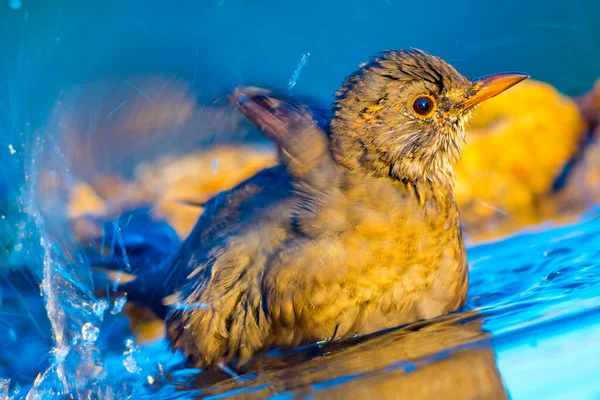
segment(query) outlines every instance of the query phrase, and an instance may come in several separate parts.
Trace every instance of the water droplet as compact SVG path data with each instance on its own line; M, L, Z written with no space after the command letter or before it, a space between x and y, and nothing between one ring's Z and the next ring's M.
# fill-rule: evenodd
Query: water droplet
M302 54L301 58L295 71L292 77L289 81L288 90L292 90L296 84L299 77L301 71L304 67L305 66L309 56L310 56L310 53L305 53L307 54Z
M111 311L111 314L115 315L120 313L122 310L127 301L127 296L128 295L124 294L116 298L114 301L113 308Z
M141 369L138 364L134 357L134 353L137 353L139 350L134 343L132 339L127 339L125 343L127 350L123 352L124 359L123 360L123 364L127 371L131 373L140 373Z
M105 312L108 308L108 304L106 300L102 299L100 299L100 300L94 303L92 309L93 307L93 311L102 321L103 316Z
M141 373L141 369L138 365L132 354L128 354L130 355L126 355L123 361L123 365L124 365L127 371L133 374Z
M99 332L99 329L89 322L88 322L83 325L82 330L82 337L85 342L89 344L93 343L97 340Z
M179 302L173 305L170 307L174 310L182 310L187 311L197 309L206 309L210 308L210 305L205 303L192 303L188 304Z

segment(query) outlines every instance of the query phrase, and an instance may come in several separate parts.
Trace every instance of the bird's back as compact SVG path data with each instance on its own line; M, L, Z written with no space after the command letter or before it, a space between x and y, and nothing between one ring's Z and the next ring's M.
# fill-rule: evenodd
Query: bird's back
M202 365L209 365L230 354L235 355L244 345L243 340L255 340L252 330L263 330L265 314L247 316L248 320L237 330L232 329L231 320L240 316L233 316L232 312L261 313L256 306L261 300L260 283L267 261L272 253L288 239L291 233L292 214L296 200L293 194L292 179L283 166L277 166L262 171L233 189L220 194L209 202L194 229L170 263L171 276L168 285L175 289L166 302L172 309L167 319L169 335L175 348L183 348L185 353ZM255 348L260 344L254 341L245 345ZM253 301L254 307L249 306L248 301Z

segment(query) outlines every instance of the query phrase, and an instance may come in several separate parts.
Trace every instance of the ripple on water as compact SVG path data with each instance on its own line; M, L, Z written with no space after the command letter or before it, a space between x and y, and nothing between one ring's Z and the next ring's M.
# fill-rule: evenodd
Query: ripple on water
M110 374L99 372L93 376L112 390L106 397L115 396L123 385L139 398L193 398L199 396L218 398L239 394L247 398L306 396L320 398L363 398L375 395L386 399L386 393L398 394L399 386L406 398L437 398L446 391L472 396L504 398L526 394L530 399L537 396L532 387L545 387L540 374L533 373L526 368L547 369L549 374L556 373L549 365L533 360L546 360L549 352L555 356L554 363L571 362L568 352L575 344L564 344L569 337L585 341L588 351L600 354L600 344L592 338L600 332L600 284L599 219L589 219L573 225L531 232L469 248L471 284L467 311L364 338L357 338L348 343L335 343L310 346L291 352L272 352L260 369L233 379L200 370L186 368L183 356L179 353L172 354L165 340L140 346L127 339L120 348L113 343L126 334L127 326L118 324L125 318L120 312L126 301L126 296L113 297L111 308L105 299L90 300L87 307L74 305L69 312L88 312L95 322L84 321L77 332L82 342L95 346L103 366ZM57 347L54 355L63 362L70 353L67 347ZM589 357L584 356L588 368L600 367ZM61 372L51 367L41 379ZM575 372L563 370L564 379L577 376ZM554 387L554 394L560 398L560 388ZM528 375L530 379L525 383L519 375ZM585 330L588 334L574 335L579 330ZM0 392L7 385L2 382ZM66 324L67 329L77 326ZM45 386L46 394L52 389Z

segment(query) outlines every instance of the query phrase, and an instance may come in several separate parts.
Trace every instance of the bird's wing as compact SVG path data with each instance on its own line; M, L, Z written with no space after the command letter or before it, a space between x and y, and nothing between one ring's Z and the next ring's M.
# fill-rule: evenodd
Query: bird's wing
M292 234L292 215L296 200L293 191L292 181L282 166L258 174L259 180L251 179L232 191L224 193L209 207L170 265L173 275L168 284L176 289L175 295L166 300L171 312L167 318L169 336L175 348L180 348L198 364L204 366L218 362L222 358L238 356L240 351L252 353L263 345L262 339L268 326L262 304L261 280L268 259Z
M250 225L275 206L277 202L291 195L291 180L284 167L277 166L261 171L232 189L220 193L208 201L203 212L193 230L178 249L160 262L156 262L151 265L136 265L135 271L136 279L119 286L119 290L128 292L128 298L135 302L150 306L160 316L165 316L166 310L163 303L163 298L188 292L193 289L187 284L200 281L207 273L206 269L230 238L238 236ZM188 276L193 273L195 279L187 281ZM115 264L119 269L123 267L122 263ZM172 303L180 300L172 298Z
M186 275L195 271L196 276L200 271L196 271L198 262L190 264L190 260L203 260L221 243L242 233L249 225L253 225L268 215L274 213L278 206L288 198L292 196L292 182L290 177L282 166L275 166L262 171L228 191L221 192L206 203L205 209L192 231L170 263L172 267L177 265L177 269L185 269ZM183 261L190 265L184 266L180 265Z
M328 136L324 130L322 118L312 109L291 99L282 99L271 96L269 91L258 88L239 88L233 93L232 98L241 112L269 138L277 144L279 152L280 159L297 183L305 183L322 188L329 184L331 176L336 174L336 166L330 151L330 144Z

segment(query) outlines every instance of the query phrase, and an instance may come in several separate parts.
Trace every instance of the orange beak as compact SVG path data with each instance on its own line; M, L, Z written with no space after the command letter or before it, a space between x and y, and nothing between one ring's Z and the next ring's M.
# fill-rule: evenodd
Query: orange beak
M463 103L464 108L467 109L474 106L503 92L529 77L528 75L520 73L500 73L479 78L472 81L472 93Z

